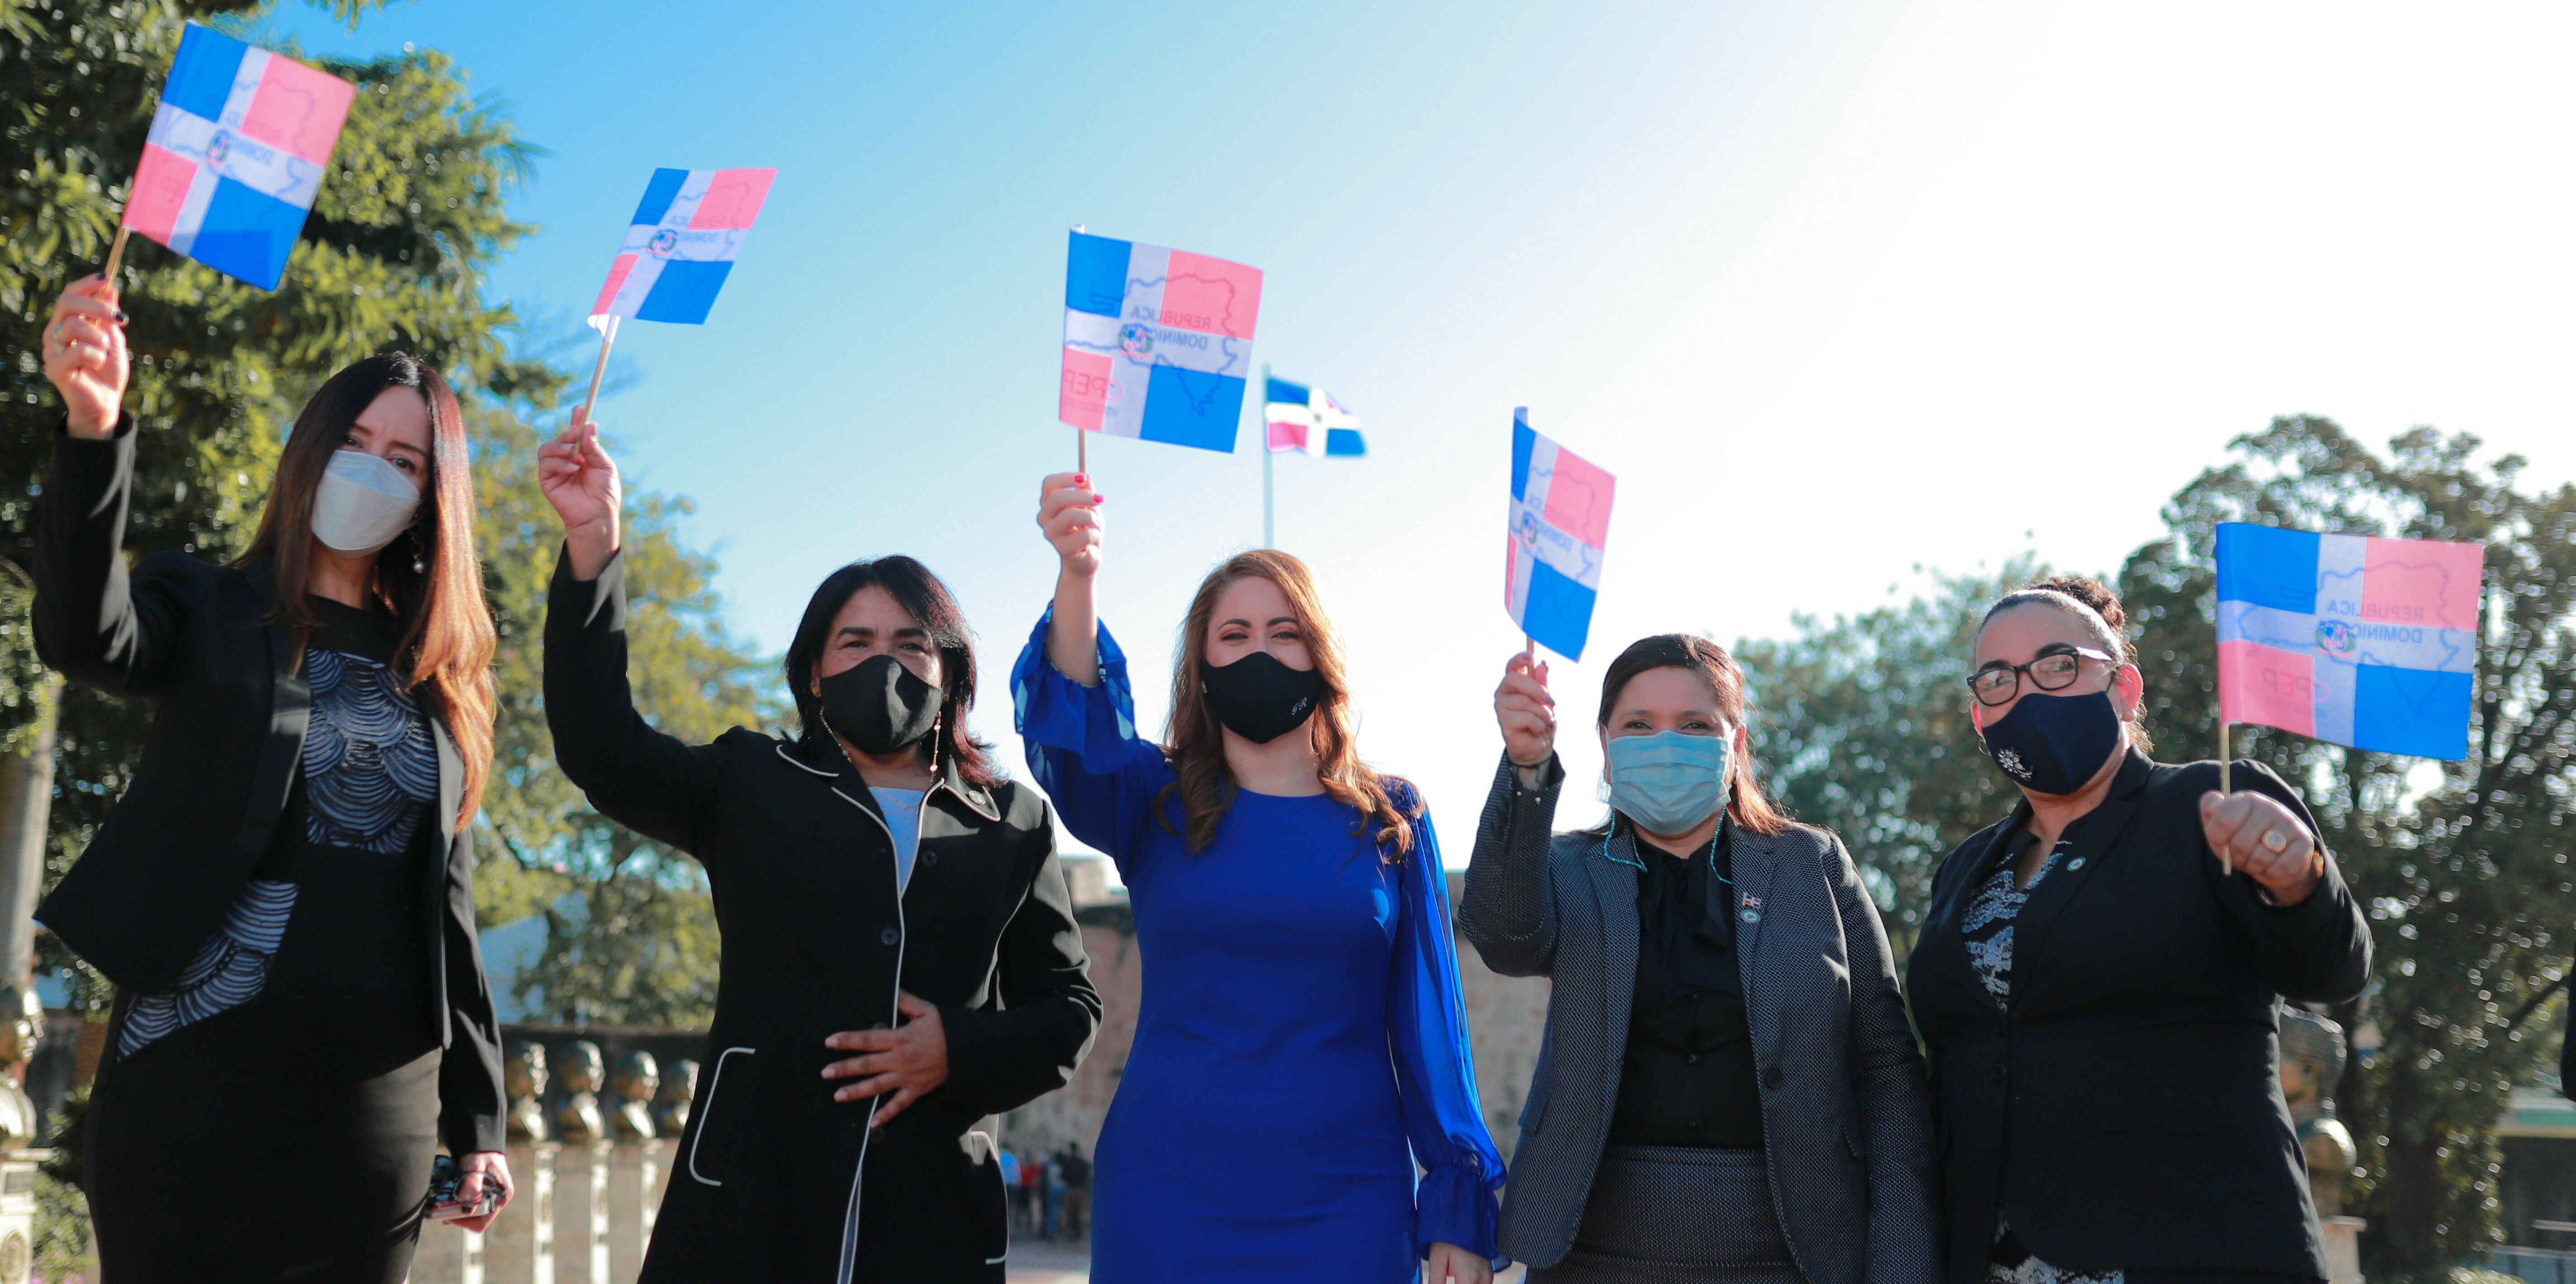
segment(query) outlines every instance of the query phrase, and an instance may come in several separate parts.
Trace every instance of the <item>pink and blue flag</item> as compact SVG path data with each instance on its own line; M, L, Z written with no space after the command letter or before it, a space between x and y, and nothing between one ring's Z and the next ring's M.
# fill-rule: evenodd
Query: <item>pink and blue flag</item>
M590 324L604 331L609 317L688 324L703 324L766 199L777 171L773 168L706 170L656 169L634 215L602 291L591 311Z
M357 88L345 80L191 23L186 26L136 171L121 225L188 257L263 290L276 288L318 191Z
M1269 377L1266 381L1264 416L1268 450L1274 453L1301 452L1311 455L1358 457L1367 454L1359 420L1322 389Z
M2268 726L2363 750L2454 760L2466 758L2481 608L2482 544L2311 533L2243 523L2223 523L2216 527L2220 715L2223 721Z
M1527 638L1571 659L1580 659L1598 591L1615 486L1612 475L1530 428L1526 407L1514 409L1509 552L1505 609Z
M1250 370L1250 356L1262 285L1261 270L1217 258L1074 232L1070 237L1059 418L1079 429L1222 452L1233 451Z

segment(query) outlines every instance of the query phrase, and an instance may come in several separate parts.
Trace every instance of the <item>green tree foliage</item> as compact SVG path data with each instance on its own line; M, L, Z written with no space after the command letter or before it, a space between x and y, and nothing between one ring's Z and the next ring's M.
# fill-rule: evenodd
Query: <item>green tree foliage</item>
M2479 462L2477 438L2418 428L2396 438L2383 459L2326 419L2290 416L2233 443L2233 459L2178 491L2164 515L2173 535L2137 551L2123 572L2123 595L2141 622L2152 727L2169 750L2199 757L2216 749L2213 525L2231 519L2307 529L2487 543L2485 611L2468 760L2450 764L2350 751L2287 734L2237 728L2234 752L2268 762L2305 790L2346 873L2372 915L2380 952L2373 994L2339 1014L2350 1028L2372 1021L2385 1041L2371 1061L2348 1072L2338 1098L2361 1143L2360 1213L2373 1223L2365 1242L2379 1269L2413 1272L2449 1263L2496 1239L2497 1122L2512 1084L2529 1078L2550 1042L2542 1022L2568 966L2576 897L2568 819L2576 800L2576 486L2535 493L2518 488L2519 457Z
M490 590L501 635L497 669L504 699L496 729L496 787L487 798L483 817L508 861L487 859L477 881L484 921L498 924L542 912L549 930L544 955L516 981L520 1002L568 1021L701 1027L712 1015L718 951L713 913L703 876L693 862L592 812L555 765L541 702L542 630L547 587L555 566L560 529L536 482L536 432L510 415L491 412L478 422L479 487ZM630 676L638 706L656 726L694 744L708 741L733 725L772 726L783 712L762 684L766 667L727 638L720 620L712 560L685 548L676 537L676 521L690 510L684 500L629 495L622 556L628 564Z
M1755 751L1769 787L1799 819L1837 829L1878 894L1899 951L1909 950L1929 897L1932 874L1951 847L2008 812L2014 796L1978 747L1963 679L1982 610L2002 592L2048 573L2026 554L1992 574L1932 575L1929 594L1826 624L1811 616L1795 616L1793 639L1739 641L1735 653L1746 670L1755 704Z

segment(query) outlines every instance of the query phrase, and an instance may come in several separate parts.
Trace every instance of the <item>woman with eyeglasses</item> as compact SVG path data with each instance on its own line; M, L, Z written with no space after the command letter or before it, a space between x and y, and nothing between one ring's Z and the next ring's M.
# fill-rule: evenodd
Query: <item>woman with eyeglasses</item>
M2090 578L2058 577L2008 594L1991 606L1975 639L1969 708L1988 755L2023 794L2009 815L1952 850L1937 871L1925 923L1908 965L1911 1006L1930 1055L1940 1133L1948 1284L2213 1284L2323 1280L2327 1270L2300 1149L2276 1076L2278 1003L2347 1001L2364 987L2372 949L2367 923L2295 791L2259 763L2234 764L2235 793L2221 794L2218 763L2158 764L2136 720L2144 691L2115 594Z
M1524 1110L1500 1224L1503 1252L1530 1264L1532 1284L1595 1284L1717 1278L1747 1284L1883 1284L1933 1280L1936 1263L1928 1096L1881 920L1841 842L1828 832L1792 823L1764 797L1752 771L1742 673L1723 648L1701 638L1665 634L1635 642L1608 667L1598 713L1612 813L1595 828L1557 835L1551 825L1564 775L1553 750L1556 726L1545 666L1524 652L1510 658L1494 703L1505 744L1468 871L1460 928L1497 973L1552 977L1546 1036Z

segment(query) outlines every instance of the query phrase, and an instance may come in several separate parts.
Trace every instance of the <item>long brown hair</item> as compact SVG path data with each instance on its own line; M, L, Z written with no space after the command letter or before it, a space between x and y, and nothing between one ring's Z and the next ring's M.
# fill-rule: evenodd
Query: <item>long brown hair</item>
M1619 655L1605 672L1596 726L1606 732L1616 702L1629 682L1644 672L1667 667L1689 670L1702 678L1713 688L1718 713L1740 728L1748 727L1748 706L1741 669L1723 647L1708 639L1682 634L1664 634L1638 640ZM1727 810L1732 823L1748 831L1771 836L1787 831L1793 823L1762 791L1749 750L1733 756L1735 777ZM1616 822L1616 812L1595 831L1606 835Z
M1168 815L1168 800L1177 795L1185 815L1187 845L1201 852L1211 843L1237 789L1224 756L1222 729L1202 690L1207 635L1221 596L1244 578L1264 578L1284 594L1325 691L1305 727L1317 753L1321 785L1327 795L1360 811L1362 825L1377 824L1378 842L1399 857L1413 850L1412 816L1420 813L1418 794L1406 781L1372 771L1359 760L1343 651L1308 568L1302 561L1281 551L1262 549L1235 554L1208 574L1193 598L1176 646L1170 720L1164 750L1177 779L1156 799L1156 813L1167 830L1177 833Z
M253 541L236 566L266 565L274 575L270 621L295 627L300 641L319 625L306 600L311 577L311 516L315 494L331 460L360 414L389 388L406 387L419 393L430 416L430 476L412 529L379 554L369 592L400 625L396 659L407 689L427 686L462 760L465 773L457 824L464 826L477 811L493 754L495 628L483 594L482 570L474 549L475 509L468 445L458 398L436 369L405 353L383 353L355 362L324 383L298 414L282 452L275 481Z

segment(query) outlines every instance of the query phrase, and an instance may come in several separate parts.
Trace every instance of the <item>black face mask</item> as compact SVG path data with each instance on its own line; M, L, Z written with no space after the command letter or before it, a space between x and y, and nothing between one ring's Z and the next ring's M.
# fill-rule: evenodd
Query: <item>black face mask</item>
M2062 796L2077 792L2097 774L2124 737L2123 725L2109 691L2076 695L2025 694L2008 716L1983 728L1984 745L2000 769L2017 784L2041 794Z
M864 754L886 755L921 741L933 731L943 706L942 691L915 675L892 655L879 655L819 681L822 711L829 728Z
M1266 743L1303 725L1319 705L1324 685L1318 670L1294 670L1265 651L1255 651L1228 665L1203 667L1202 690L1221 725L1254 743Z

